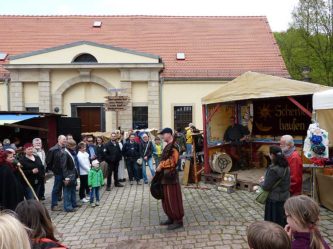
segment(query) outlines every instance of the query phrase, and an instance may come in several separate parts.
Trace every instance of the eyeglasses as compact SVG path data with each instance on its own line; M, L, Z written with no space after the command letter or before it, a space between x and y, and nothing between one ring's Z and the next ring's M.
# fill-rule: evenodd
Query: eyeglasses
M93 140L88 140L88 142L93 142Z

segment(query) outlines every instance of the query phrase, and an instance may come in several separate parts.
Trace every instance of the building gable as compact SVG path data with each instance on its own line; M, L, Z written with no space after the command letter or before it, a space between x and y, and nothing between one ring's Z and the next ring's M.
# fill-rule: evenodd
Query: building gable
M96 58L98 63L159 63L159 57L148 53L143 53L127 49L92 42L86 41L77 42L55 47L39 50L13 56L10 57L9 64L67 64L72 63L74 59L78 56L82 54L89 54Z

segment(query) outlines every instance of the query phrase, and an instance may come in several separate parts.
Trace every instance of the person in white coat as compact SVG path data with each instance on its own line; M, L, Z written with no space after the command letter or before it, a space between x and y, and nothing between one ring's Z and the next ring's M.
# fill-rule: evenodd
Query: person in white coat
M46 155L42 145L42 141L41 138L34 138L32 141L32 142L34 149L34 155L38 155L41 160L44 168L44 172L46 169ZM45 200L45 176L42 176L40 180L40 186L39 191L37 194L39 199L41 200Z
M86 145L84 142L80 142L78 145L79 150L77 155L79 164L80 184L79 192L79 196L83 204L89 202L89 196L90 192L88 184L88 174L91 167L90 158L89 160L89 155L86 151ZM85 196L88 195L88 197Z
M119 182L124 182L126 181L125 176L125 164L123 158L119 163L118 172L118 176ZM119 130L116 131L117 140L119 143L120 149L122 150L124 142L123 140L123 136Z

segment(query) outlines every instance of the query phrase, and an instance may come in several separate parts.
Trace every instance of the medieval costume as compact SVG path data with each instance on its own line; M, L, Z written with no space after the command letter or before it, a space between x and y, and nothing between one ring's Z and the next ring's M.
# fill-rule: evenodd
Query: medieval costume
M163 191L163 196L162 203L163 209L167 216L168 216L168 220L166 222L162 222L161 225L169 225L168 229L170 230L182 227L183 225L183 219L184 213L182 197L181 190L178 173L176 169L179 157L179 153L173 141L168 143L164 149L161 157L161 161L159 165L162 171L163 175L162 179Z
M16 206L22 201L23 201L24 196L23 195L23 189L19 179L19 175L18 171L15 166L9 163L3 162L1 162L0 169L0 210L2 209L6 209L15 210Z

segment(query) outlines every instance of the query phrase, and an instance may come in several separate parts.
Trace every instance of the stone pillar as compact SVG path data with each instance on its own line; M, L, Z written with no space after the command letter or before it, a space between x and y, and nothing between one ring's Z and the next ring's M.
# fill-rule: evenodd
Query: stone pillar
M148 81L148 126L149 128L153 128L160 129L160 114L161 116L160 109L160 101L159 97L160 89L160 82L157 80L152 80Z
M119 112L118 117L119 122L118 122L120 127L121 125L122 130L127 130L132 129L133 118L132 109L132 82L130 81L121 81L120 86L121 89L125 89L125 90L120 92L119 95L128 96L129 96L130 100L126 110ZM115 128L118 129L118 127ZM114 117L116 116L115 114Z
M56 113L61 114L62 114L63 110L62 103L62 94L58 93L54 93L53 95L52 93L52 112L55 112L55 108L57 108L60 110Z
M52 112L51 109L51 86L50 81L44 81L42 82L38 82L39 98L39 111L42 112Z
M50 75L50 71L48 70L44 70L44 69L39 71L38 91L39 93L39 111L42 112L52 112L51 109L51 88Z
M19 81L11 81L9 85L10 85L10 90L9 88L10 94L10 111L24 111L24 104L23 87L23 83Z

